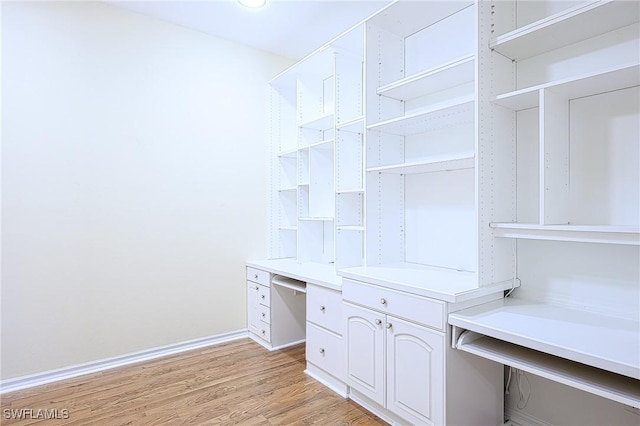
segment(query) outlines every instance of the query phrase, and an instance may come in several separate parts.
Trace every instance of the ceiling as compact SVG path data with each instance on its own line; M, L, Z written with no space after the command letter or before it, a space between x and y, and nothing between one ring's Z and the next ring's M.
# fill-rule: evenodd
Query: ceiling
M317 0L267 0L267 5L259 9L249 9L242 6L236 0L172 1L123 1L111 0L110 4L219 37L296 60L300 59L391 2L391 0L355 0L339 1Z

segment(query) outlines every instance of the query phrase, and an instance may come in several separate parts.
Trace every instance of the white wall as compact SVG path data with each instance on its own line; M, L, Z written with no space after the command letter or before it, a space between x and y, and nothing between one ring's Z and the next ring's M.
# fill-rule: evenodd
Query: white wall
M267 80L290 64L289 60L103 4L90 2L2 2L2 306L2 380L155 347L246 328L244 260L266 255L266 167L265 116Z

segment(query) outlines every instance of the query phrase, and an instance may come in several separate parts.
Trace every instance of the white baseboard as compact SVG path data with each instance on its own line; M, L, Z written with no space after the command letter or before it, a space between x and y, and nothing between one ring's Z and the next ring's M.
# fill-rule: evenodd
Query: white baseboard
M505 407L505 413L509 418L512 423L518 426L553 426L553 425L538 418L518 409L514 409L509 407Z
M339 395L344 398L348 398L348 388L346 384L339 380L335 378L321 369L315 366L311 363L307 362L306 369L304 370L305 374L306 374L319 382Z
M72 366L0 381L0 395L6 393L85 375L140 362L152 360L180 353L223 343L248 337L248 331L245 329L236 331L154 348Z

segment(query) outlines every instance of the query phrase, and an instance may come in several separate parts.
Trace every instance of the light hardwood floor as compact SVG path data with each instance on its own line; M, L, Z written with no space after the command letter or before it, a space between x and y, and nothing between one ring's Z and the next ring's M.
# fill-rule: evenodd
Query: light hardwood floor
M386 423L349 400L344 399L305 374L305 346L301 345L274 352L269 352L248 338L186 353L2 395L1 400L0 425L13 425L211 425L385 425ZM14 420L5 418L20 409L32 410L33 417L41 410L57 410L58 417L64 417L67 409L69 418L44 421L33 419Z

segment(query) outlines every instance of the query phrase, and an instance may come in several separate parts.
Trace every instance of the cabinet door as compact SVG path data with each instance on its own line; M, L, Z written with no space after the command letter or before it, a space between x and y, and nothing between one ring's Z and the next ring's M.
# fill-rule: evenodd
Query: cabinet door
M247 296L248 306L248 325L249 331L258 334L260 321L259 316L259 285L253 282L248 282Z
M444 334L393 317L388 315L385 329L387 345L387 408L403 418L415 424L444 424Z
M346 346L346 376L348 385L379 404L384 406L384 381L385 377L384 370L384 334L383 330L384 314L345 303L343 307L346 320L345 338Z

